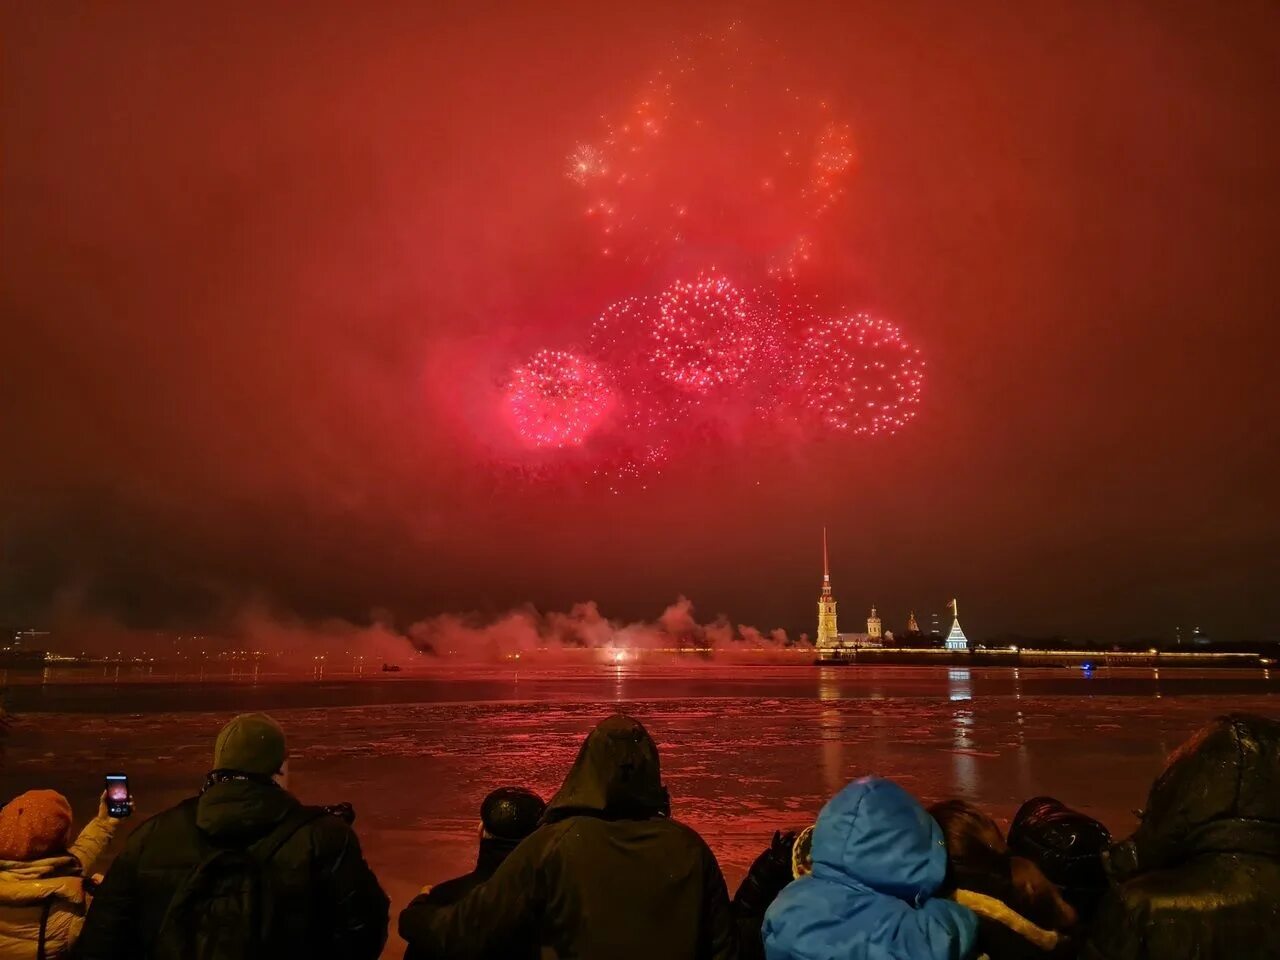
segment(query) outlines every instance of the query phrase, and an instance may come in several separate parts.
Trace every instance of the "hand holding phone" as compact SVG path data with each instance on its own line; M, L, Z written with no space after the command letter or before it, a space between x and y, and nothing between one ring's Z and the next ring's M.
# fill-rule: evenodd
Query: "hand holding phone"
M108 815L113 818L122 819L131 816L133 809L133 800L130 794L126 774L107 774L106 779L106 803Z

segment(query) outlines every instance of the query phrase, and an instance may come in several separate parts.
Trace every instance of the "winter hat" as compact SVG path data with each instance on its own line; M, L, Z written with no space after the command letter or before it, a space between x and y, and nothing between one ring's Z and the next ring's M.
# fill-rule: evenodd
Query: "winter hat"
M537 827L546 807L545 802L535 793L527 789L518 787L503 787L492 792L484 800L481 806L481 819L485 830L495 838L518 842L533 832Z
M214 770L229 770L263 776L272 776L281 770L287 757L285 734L279 724L266 714L240 714L222 728L215 742L213 765Z
M68 800L58 792L51 790L33 790L22 794L11 801L0 812L0 859L27 861L65 854L71 840L72 812Z

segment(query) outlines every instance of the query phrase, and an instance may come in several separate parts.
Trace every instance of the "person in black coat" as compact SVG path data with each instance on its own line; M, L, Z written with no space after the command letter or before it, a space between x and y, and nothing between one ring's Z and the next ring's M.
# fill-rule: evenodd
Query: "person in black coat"
M1152 787L1139 827L1130 839L1108 850L1104 862L1115 884L1101 902L1084 954L1090 960L1255 960L1280 957L1280 722L1256 716L1236 715L1216 719L1176 750Z
M236 717L218 734L213 767L201 794L151 818L136 828L111 866L91 905L75 954L78 960L146 960L189 938L205 939L205 929L184 930L176 917L201 915L198 903L185 902L191 911L170 909L185 891L197 891L197 869L221 853L248 852L253 857L265 842L273 848L262 869L261 901L248 907L264 920L254 926L265 955L281 960L373 960L381 954L387 935L389 901L362 855L356 836L348 822L322 808L305 808L284 787L287 757L284 733L269 716L255 714Z
M482 883L489 879L505 859L515 850L519 843L536 829L547 805L536 793L521 787L504 787L491 792L481 804L479 851L475 868L469 873L431 887L424 895L428 902L441 905L456 903ZM523 957L537 959L539 950L536 942L523 945L511 944L507 949L507 955L516 960ZM405 956L407 960L420 960L421 954L411 946Z
M1070 808L1052 797L1037 797L1025 802L1015 814L1008 833L1008 844L1011 852L1032 861L1060 890L1064 899L1075 909L1083 926L1088 926L1099 902L1109 886L1103 866L1103 853L1113 843L1108 829L1098 820Z
M561 789L549 804L540 827L517 847L489 879L453 905L433 903L429 895L419 896L400 914L399 932L422 959L445 960L502 957L507 943L537 942L544 960L571 957L580 960L727 960L734 955L735 938L725 881L713 854L696 832L670 818L668 793L662 783L656 745L638 721L616 715L602 722L586 739Z
M739 960L764 960L765 952L762 937L762 928L765 912L785 886L794 879L793 862L797 833L775 831L769 845L753 862L731 901L734 918L738 933Z
M455 903L477 886L487 880L518 845L536 829L546 808L546 802L534 792L520 787L503 787L492 792L482 801L480 813L480 841L476 866L470 873L441 883L432 887L427 895L431 902L442 904Z

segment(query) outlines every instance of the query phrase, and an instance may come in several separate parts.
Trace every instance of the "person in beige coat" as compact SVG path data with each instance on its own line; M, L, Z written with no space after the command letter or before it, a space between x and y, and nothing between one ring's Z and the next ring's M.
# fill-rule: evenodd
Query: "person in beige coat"
M69 954L83 925L90 897L84 881L96 860L109 843L119 821L108 816L105 795L101 801L97 815L72 842L72 815L69 802L61 794L50 790L34 790L18 796L0 810L0 960L60 960Z

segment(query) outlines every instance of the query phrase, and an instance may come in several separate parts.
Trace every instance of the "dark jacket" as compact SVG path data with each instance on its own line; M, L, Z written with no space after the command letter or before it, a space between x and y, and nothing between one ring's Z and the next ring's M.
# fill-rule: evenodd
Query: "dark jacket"
M870 777L849 783L823 807L813 831L813 872L785 887L766 911L763 937L768 960L964 960L972 955L978 921L971 911L950 900L936 897L947 877L948 861L942 830L912 795L891 781Z
M477 886L489 879L501 864L517 847L518 843L498 838L486 837L480 841L476 866L472 872L443 882L432 887L428 899L433 903L444 905L456 903Z
M427 903L444 906L456 903L478 886L489 879L505 859L516 849L518 842L487 836L481 840L476 866L472 872L437 884L423 898ZM532 941L524 945L510 944L505 955L515 960L526 958L537 960L539 953L538 945ZM425 955L411 945L405 955L405 960L425 960Z
M1220 719L1204 728L1176 752L1152 788L1142 822L1130 840L1108 851L1108 868L1119 881L1100 904L1085 955L1093 960L1256 960L1280 957L1280 721L1237 715Z
M796 833L775 832L770 846L755 859L731 901L738 938L738 953L740 960L764 960L765 954L762 936L762 929L765 913L782 889L794 880L792 862Z
M577 960L718 960L732 956L733 933L725 882L712 852L694 831L669 818L667 793L661 782L656 746L641 725L622 716L608 719L589 735L562 787L549 804L541 826L506 859L492 877L451 907L432 903L429 895L416 898L399 917L400 935L424 958L456 960L502 957L511 941L538 943L544 960L573 957Z
M1033 862L1059 889L1063 897L1077 912L1083 922L1089 921L1109 885L1102 863L1102 854L1112 843L1108 829L1096 819L1067 807L1052 797L1037 797L1025 802L1015 814L1008 833L1008 846L1012 852Z
M171 899L191 871L219 848L243 849L266 835L300 805L292 795L275 785L243 780L215 783L201 794L140 824L114 862L96 896L79 941L77 956L85 960L148 960ZM389 901L364 860L354 831L340 819L325 813L298 829L266 866L265 881L271 893L273 922L268 933L268 953L277 960L372 960L380 955L387 934Z
M975 953L991 960L1057 960L1076 956L1078 944L1071 941L1065 934L1053 929L1054 918L1052 905L1031 903L1025 893L1018 890L1014 881L1011 857L996 851L970 851L965 861L950 863L949 881L953 886L951 898L971 910L978 919L977 948Z

